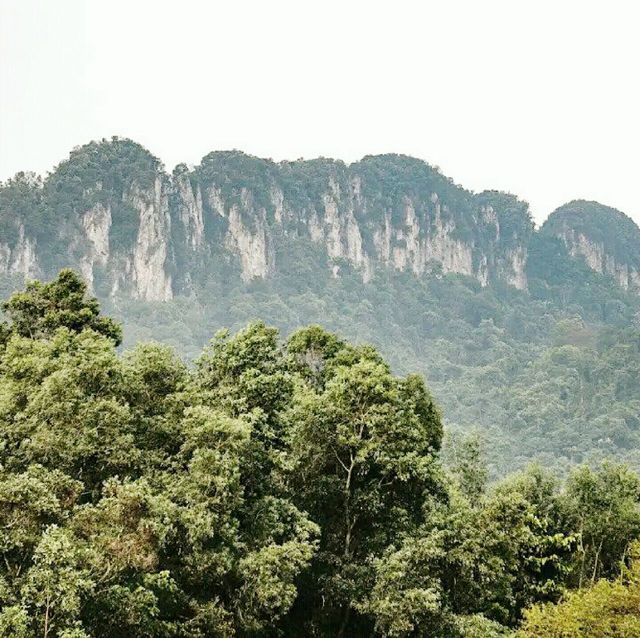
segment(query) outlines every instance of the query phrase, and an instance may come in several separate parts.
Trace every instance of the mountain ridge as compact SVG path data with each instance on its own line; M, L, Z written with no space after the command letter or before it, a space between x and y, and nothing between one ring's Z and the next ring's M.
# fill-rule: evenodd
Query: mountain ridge
M269 277L289 266L287 243L305 242L309 253L320 247L324 254L324 265L337 277L345 267L357 268L366 284L381 268L408 271L419 277L429 273L450 272L472 277L484 285L496 280L526 290L530 240L539 233L553 235L553 212L542 227L536 231L527 203L510 194L490 190L474 193L459 185L426 162L401 154L368 155L351 164L326 158L276 162L237 151L212 151L193 169L179 163L169 175L158 158L132 140L114 138L78 147L43 179L23 172L0 187L0 273L50 277L61 267L70 266L80 270L87 281L103 297L125 296L158 302L189 293L205 273L221 268L239 273L243 281ZM570 242L568 231L561 235L572 257L584 257L593 270L610 274L624 287L634 289L640 285L635 259L607 260L608 245L600 247L601 265L579 247L591 239Z

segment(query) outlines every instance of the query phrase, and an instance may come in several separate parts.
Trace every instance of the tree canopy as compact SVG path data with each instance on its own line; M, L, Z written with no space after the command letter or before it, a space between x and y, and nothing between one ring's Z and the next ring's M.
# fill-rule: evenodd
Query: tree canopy
M440 457L444 429L440 410L420 375L396 376L373 346L354 345L318 326L303 328L283 340L276 329L256 321L236 333L218 332L193 366L182 361L168 346L145 342L122 354L116 348L120 334L116 323L103 316L75 274L65 271L49 284L33 283L4 303L7 315L0 364L0 636L16 638L171 638L303 636L401 636L465 638L506 636L524 620L523 633L550 624L570 604L582 615L592 595L604 600L599 608L618 614L617 600L632 608L636 550L631 546L640 531L639 479L623 465L577 469L564 484L540 468L534 466L495 485L489 485L481 437L463 440L448 467Z

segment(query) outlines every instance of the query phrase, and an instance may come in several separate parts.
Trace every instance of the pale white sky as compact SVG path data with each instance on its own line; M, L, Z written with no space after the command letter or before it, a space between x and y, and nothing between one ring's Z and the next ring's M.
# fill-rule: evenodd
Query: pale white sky
M210 150L235 148L278 160L323 155L352 161L371 153L400 152L423 158L466 187L476 190L495 188L511 191L528 200L539 222L557 206L573 198L595 199L623 210L640 222L640 64L639 3L633 1L545 0L348 1L258 0L197 1L193 0L0 0L0 180L22 169L46 173L77 144L114 134L134 138L163 160L169 170L180 160L194 165Z

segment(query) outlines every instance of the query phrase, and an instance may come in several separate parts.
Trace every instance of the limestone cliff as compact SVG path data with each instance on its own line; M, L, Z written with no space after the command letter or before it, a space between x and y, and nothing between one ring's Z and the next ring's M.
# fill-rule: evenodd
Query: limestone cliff
M35 277L39 272L39 268L37 256L37 246L34 238L25 236L25 231L24 224L19 221L17 225L18 229L17 236L13 242L4 237L0 238L0 272L10 274L22 274L29 278Z
M611 276L618 285L625 289L636 291L640 291L640 229L628 216L617 210L592 201L576 200L561 207L552 213L541 229L542 234L554 236L562 240L571 256L582 259L593 271Z
M0 254L0 273L22 273L27 278L52 276L60 267L69 266L79 269L93 290L102 295L125 295L149 301L169 300L173 294L171 270L171 215L169 199L174 187L159 162L140 146L129 141L115 139L109 142L92 143L74 150L44 181L20 173L0 189Z
M209 153L196 168L180 165L169 176L156 158L134 142L114 138L75 149L45 180L22 175L0 187L0 273L50 277L62 266L78 267L95 292L102 296L125 296L148 301L164 301L191 292L206 280L237 278L245 282L292 272L313 255L318 268L337 278L350 268L367 283L386 270L406 271L416 277L455 273L475 278L483 287L498 281L525 290L529 244L534 231L527 204L512 195L491 191L475 194L459 186L425 162L401 155L368 156L353 164L327 159L276 163L234 151ZM556 212L542 230L562 237L572 255L583 257L595 271L611 274L626 289L640 285L638 251L597 233L587 224L575 223L576 211ZM622 224L616 232L631 233L629 224L620 222L622 213L601 207Z
M503 200L519 201L515 198L498 194L476 196L457 186L425 163L411 158L393 155L367 158L349 166L333 160L321 160L275 163L234 152L210 153L193 172L189 184L181 183L177 219L191 219L192 202L200 195L204 204L205 234L212 239L206 249L214 256L222 245L236 256L244 281L268 276L289 265L278 261L279 251L274 248L292 238L308 241L322 248L326 256L326 267L338 277L344 264L356 268L366 283L381 269L391 268L421 276L433 271L454 272L477 278L484 285L498 277L519 288L526 288L524 269L528 236L533 230L527 207L521 203L520 233L500 233ZM202 249L192 245L192 253ZM182 234L189 235L186 225Z

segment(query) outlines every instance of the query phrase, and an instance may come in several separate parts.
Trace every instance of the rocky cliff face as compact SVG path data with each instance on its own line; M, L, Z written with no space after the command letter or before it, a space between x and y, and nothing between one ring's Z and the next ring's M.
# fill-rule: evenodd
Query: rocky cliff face
M288 250L292 242L315 255L323 255L321 268L339 278L346 268L357 271L365 284L387 269L403 271L418 277L441 273L457 273L477 279L483 286L498 280L520 289L527 289L526 267L529 241L534 231L527 205L516 197L491 191L473 195L422 161L396 155L369 157L350 165L328 159L276 163L235 152L210 153L192 170L181 164L170 177L151 154L131 141L114 139L77 148L44 182L19 175L0 189L0 273L22 273L25 277L50 276L63 265L78 268L99 295L123 295L149 301L163 301L190 291L225 263L225 277L236 276L246 282L295 270L300 265ZM624 288L637 285L640 280L635 262L618 258L608 244L577 228L556 224L550 232L562 236L572 254L584 256L594 270L611 273Z
M171 221L169 207L169 188L165 178L158 173L151 185L143 186L134 181L117 199L116 208L127 211L134 222L130 230L134 238L122 236L122 229L114 226L112 197L101 198L85 210L86 206L80 207L77 223L66 229L61 238L61 243L68 246L67 254L56 255L56 267L68 265L78 268L92 289L99 285L112 296L121 293L145 300L164 301L172 298L172 279L168 268L171 231ZM102 186L99 181L96 187L86 191L89 196L102 193ZM24 271L25 275L32 276L45 269L34 265L30 272Z
M0 272L8 274L22 274L28 278L37 276L40 271L37 256L37 248L35 240L31 237L26 236L24 225L19 220L17 224L18 230L17 236L14 241L0 239Z
M640 291L640 230L634 222L622 212L595 202L580 200L576 200L565 205L553 212L543 226L540 232L560 238L571 256L582 259L593 271L611 276L618 285L627 290Z
M196 208L204 220L203 229L210 240L189 243L191 254L206 252L214 258L221 245L237 258L243 281L270 276L289 264L278 262L282 245L294 238L320 247L326 256L326 267L337 277L345 266L356 269L366 283L379 271L390 268L420 276L436 271L460 273L477 279L485 286L491 279L502 279L519 288L526 288L526 243L533 228L525 205L520 211L519 224L501 232L500 208L504 201L517 202L516 198L495 193L492 202L478 197L455 185L423 162L402 156L371 157L349 166L331 159L277 164L238 153L211 153L191 174L189 182L182 181L177 204L178 220L192 220ZM190 221L184 227L183 235L188 237ZM198 201L204 202L201 208L193 205Z

